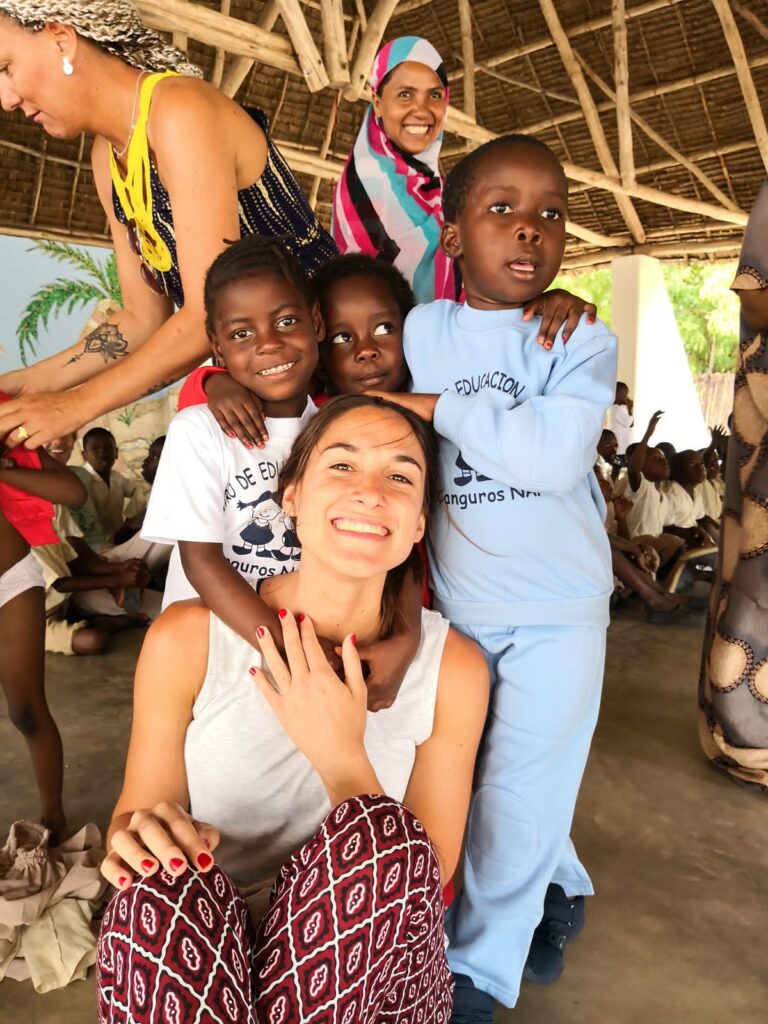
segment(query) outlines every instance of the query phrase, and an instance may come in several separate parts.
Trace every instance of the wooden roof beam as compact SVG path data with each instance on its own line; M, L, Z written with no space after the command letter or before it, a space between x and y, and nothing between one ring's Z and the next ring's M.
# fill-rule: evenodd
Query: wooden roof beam
M471 10L469 0L458 0L462 55L464 74L463 85L464 99L463 110L471 118L476 119L475 61Z
M332 87L339 88L350 83L350 74L342 0L321 0L320 5L326 70Z
M711 0L720 20L727 44L731 53L744 100L759 150L766 169L768 172L768 132L759 99L750 70L743 44L733 12L727 0Z
M168 32L179 32L215 48L219 47L231 54L250 58L303 78L303 72L295 56L290 40L276 33L266 31L258 26L185 0L135 0L144 22L150 27Z
M768 40L768 28L755 13L749 10L746 5L736 0L731 0L733 9L757 31L764 39Z
M210 78L210 82L215 88L219 89L221 85L222 81L225 64L226 53L221 47L217 47L215 53L214 62ZM230 14L231 6L231 0L220 0L220 14L227 16Z
M691 76L671 82L655 85L630 94L630 103L635 104L675 92L697 87L735 75L736 71L732 63L725 67ZM555 126L580 120L582 115L580 110L565 113L519 127L517 130L523 133L535 134ZM748 60L748 67L753 70L768 66L768 55L761 55ZM596 104L599 113L611 110L613 106L611 102Z
M331 83L324 64L298 0L277 0L282 20L287 30L307 85L310 92L317 92L327 87Z
M398 0L377 0L374 10L368 15L350 76L351 83L344 93L344 98L351 101L359 100L364 92L375 56L378 50L391 17L398 5Z
M617 178L619 173L603 130L594 100L585 79L584 75L565 32L552 0L539 0L539 4L563 63L582 106L583 115L605 174ZM646 239L643 227L631 201L626 194L615 193L617 202L623 218L634 240L640 244Z
M253 58L242 56L235 56L230 61L223 75L220 89L226 96L234 97L257 62ZM279 16L279 9L276 0L269 0L262 9L256 21L256 26L270 33Z
M554 43L550 35L523 44L487 58L486 63L492 68L535 52L550 48ZM574 26L569 26L567 32L569 39L581 35L590 34L612 25L612 15L590 18ZM667 8L683 0L647 0L649 1L626 9L626 19L632 19L653 13L662 8ZM463 71L455 71L449 74L449 80L454 81L461 78ZM404 13L409 4L402 4L397 13Z
M619 162L620 176L623 184L628 186L635 183L635 172L632 133L632 123L629 99L629 77L627 31L625 0L613 0L612 7L615 67L614 74L616 93L616 109L619 149Z
M673 165L678 164L684 167L703 184L722 205L729 209L738 210L738 206L713 182L711 178L692 161L664 139L648 122L634 111L630 105L629 112L631 120L653 141L673 158ZM584 59L577 55L579 61L586 74L611 101L615 103L617 99L617 95L599 75L589 67ZM649 173L652 168L648 167L639 169L635 168L635 182L637 173ZM670 166L667 162L664 166Z
M587 253L565 258L561 266L561 270L583 269L592 266L608 263L617 258L630 255L642 254L659 258L683 258L690 256L713 254L721 257L738 255L740 248L740 239L726 240L638 244L633 246L604 249L591 253Z

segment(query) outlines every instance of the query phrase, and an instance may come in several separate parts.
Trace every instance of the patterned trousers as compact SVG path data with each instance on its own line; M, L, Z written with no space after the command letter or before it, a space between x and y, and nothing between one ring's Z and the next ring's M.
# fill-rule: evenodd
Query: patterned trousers
M438 861L421 823L400 804L385 796L363 796L344 801L331 811L312 838L284 865L272 892L270 906L255 935L245 903L229 877L218 867L206 874L189 870L175 880L165 872L140 880L114 896L107 909L100 934L97 967L100 1024L396 1024L447 1024L451 1015L452 983L444 949L443 902Z

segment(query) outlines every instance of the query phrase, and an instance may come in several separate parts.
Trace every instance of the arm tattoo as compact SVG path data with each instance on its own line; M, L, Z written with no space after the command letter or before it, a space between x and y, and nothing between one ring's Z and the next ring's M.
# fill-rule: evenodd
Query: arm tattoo
M148 389L141 397L142 398L148 397L172 385L179 378L169 378L169 379L159 382Z
M86 337L82 353L74 356L64 365L78 362L85 354L100 354L105 363L119 358L128 355L128 342L121 334L118 325L107 322L100 324Z

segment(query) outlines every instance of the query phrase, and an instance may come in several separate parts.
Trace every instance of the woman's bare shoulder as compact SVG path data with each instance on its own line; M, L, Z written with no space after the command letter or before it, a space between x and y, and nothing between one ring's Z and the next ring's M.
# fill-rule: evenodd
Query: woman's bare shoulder
M438 698L443 703L447 700L451 703L456 702L463 707L471 705L484 707L487 703L489 691L489 671L483 651L477 643L453 628L449 628L447 635L440 668Z

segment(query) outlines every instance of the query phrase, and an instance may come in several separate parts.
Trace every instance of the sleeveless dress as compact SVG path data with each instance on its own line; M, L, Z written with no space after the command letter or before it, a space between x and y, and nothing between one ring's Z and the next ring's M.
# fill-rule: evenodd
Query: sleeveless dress
M306 271L311 274L337 254L336 244L317 219L293 174L268 133L269 121L267 115L259 108L246 108L246 112L263 130L267 139L267 159L261 178L238 193L240 237L255 234L279 237L296 256ZM154 272L176 307L184 306L184 292L178 266L173 216L169 195L160 178L148 145L146 129L153 90L159 81L169 73L147 76L141 87L139 115L128 150L129 169L132 158L146 166L150 197L147 207L151 212L151 231L158 236L170 256L170 269L154 268ZM125 210L115 183L115 175L119 173L113 164L113 208L118 221L127 226L130 216ZM205 210L200 210L200 217L205 216Z
M215 826L223 836L215 859L239 886L255 922L261 919L272 884L281 867L314 833L331 808L325 788L309 762L292 743L249 674L249 666L261 664L261 655L212 614L209 632L210 645L207 675L193 707L193 719L187 730L184 751L191 815ZM438 678L449 622L436 612L423 610L421 643L392 708L368 714L364 744L385 794L399 801L404 798L418 748L432 733Z

